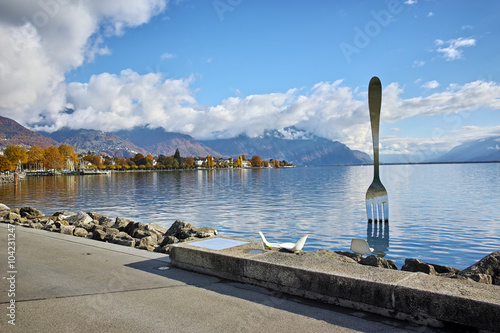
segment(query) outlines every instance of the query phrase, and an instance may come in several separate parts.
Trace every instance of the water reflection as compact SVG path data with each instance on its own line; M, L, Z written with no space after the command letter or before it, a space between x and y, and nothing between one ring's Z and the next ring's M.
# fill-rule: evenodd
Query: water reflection
M0 202L14 208L32 206L50 215L57 211L94 211L114 218L118 216L146 223L155 223L167 228L178 218L198 226L212 226L225 236L258 240L257 230L272 234L277 242L286 242L310 233L304 251L312 251L320 249L348 250L352 238L366 238L370 246L400 267L406 258L415 257L428 262L461 268L467 267L484 256L498 249L500 242L500 196L492 195L500 185L500 163L485 164L435 165L383 165L387 190L391 192L391 224L389 249L389 226L383 223L367 225L365 205L366 184L372 177L371 168L364 166L342 166L284 169L151 172L127 172L104 175L42 177L28 177L19 183L16 189L13 183L0 184ZM461 183L461 191L456 190L457 178Z
M370 247L374 249L373 253L380 257L384 257L388 253L389 249L389 223L367 223L367 241Z

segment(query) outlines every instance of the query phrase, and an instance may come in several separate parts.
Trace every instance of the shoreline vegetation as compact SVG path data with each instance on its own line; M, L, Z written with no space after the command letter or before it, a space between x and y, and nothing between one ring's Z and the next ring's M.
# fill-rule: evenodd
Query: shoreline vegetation
M4 204L0 203L0 222L8 224L54 232L132 247L145 250L168 254L173 244L204 238L214 237L218 235L217 230L211 227L198 228L181 220L176 220L168 229L152 223L142 223L119 217L112 219L102 214L93 212L57 212L50 216L45 215L39 210L32 207L10 208ZM463 270L445 266L426 263L416 259L406 259L401 271L418 272L454 279L464 279L487 284L500 285L500 250L486 256L473 265ZM398 269L393 261L373 255L363 257L351 252L322 250L308 252L300 251L292 255L318 256L325 259L377 267L385 269Z
M272 168L295 167L285 160L280 161L276 159L264 160L258 155L253 155L249 161L244 153L236 158L228 157L214 157L210 155L203 157L182 157L178 148L172 156L161 155L153 156L149 154L145 156L139 153L127 158L109 155L104 153L90 151L77 153L73 147L69 145L63 144L58 147L51 146L45 149L38 146L33 146L28 149L22 146L8 145L0 156L0 172L24 171L28 173L33 172L53 174L63 173L77 173L87 171L121 171L172 170L216 169L221 168Z

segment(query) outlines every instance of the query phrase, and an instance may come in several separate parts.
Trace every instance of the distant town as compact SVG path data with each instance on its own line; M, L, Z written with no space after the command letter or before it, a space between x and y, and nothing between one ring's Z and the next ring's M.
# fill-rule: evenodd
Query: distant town
M263 161L259 155L253 155L249 160L244 153L236 158L214 157L210 155L203 157L182 157L178 148L173 156L159 155L155 156L138 153L128 158L122 158L98 152L77 153L73 147L63 143L60 147L52 146L45 149L38 146L26 147L18 145L8 145L0 155L0 172L23 171L27 174L34 173L84 173L118 171L149 170L203 169L228 168L272 168L295 167L290 162L271 159Z

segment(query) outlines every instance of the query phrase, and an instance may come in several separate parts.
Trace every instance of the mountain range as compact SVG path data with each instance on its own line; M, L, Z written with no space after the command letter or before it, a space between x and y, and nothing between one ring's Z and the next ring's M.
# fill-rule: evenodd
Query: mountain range
M55 140L30 130L24 127L10 118L0 116L0 148L4 148L10 144L14 145L31 146L36 145L45 148L52 146L58 145L58 142Z
M131 130L123 130L111 133L95 130L64 128L54 132L34 132L22 126L13 120L5 117L0 117L0 138L4 139L0 146L15 144L27 146L38 145L44 147L66 144L73 146L77 152L99 152L120 157L129 157L138 153L170 156L174 154L176 149L180 150L182 156L198 156L235 157L244 154L249 158L254 155L258 155L264 160L274 159L279 160L285 160L296 165L355 164L371 163L371 159L368 154L350 149L342 143L318 137L309 133L293 128L288 128L281 131L267 131L263 136L254 138L243 135L230 139L220 139L199 141L188 135L179 133L166 132L161 128L138 127Z
M269 130L259 137L251 138L245 135L227 139L197 140L186 134L166 132L161 128L138 127L131 130L123 130L111 133L96 130L64 128L54 132L35 132L24 127L11 119L0 116L0 150L9 144L22 145L28 147L35 145L45 148L62 144L72 145L78 152L98 152L120 157L130 157L138 153L171 156L178 148L182 156L203 157L209 155L220 157L235 157L244 154L249 158L254 155L258 155L264 160L274 159L287 161L297 165L368 164L373 163L369 155L363 152L351 149L338 141L332 141L292 127L279 130ZM454 148L445 154L439 157L434 156L430 162L459 162L500 161L500 137L492 137L485 139L466 142Z
M459 162L466 161L470 162L489 161L500 161L500 137L490 137L484 139L469 141L455 147L445 154L433 161L437 162Z

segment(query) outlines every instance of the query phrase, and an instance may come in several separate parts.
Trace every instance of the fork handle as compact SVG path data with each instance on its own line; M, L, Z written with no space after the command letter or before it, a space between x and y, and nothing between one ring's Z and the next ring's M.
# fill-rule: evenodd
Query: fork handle
M374 179L379 179L379 135L380 115L382 95L382 86L379 78L375 76L370 80L368 91L368 100L370 117L372 136L373 145L374 167Z

